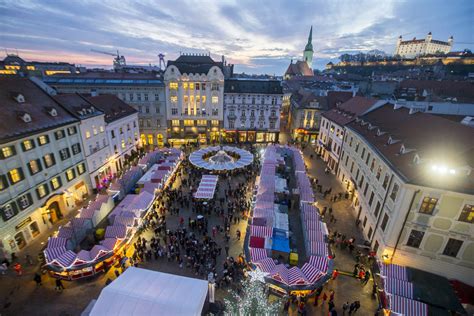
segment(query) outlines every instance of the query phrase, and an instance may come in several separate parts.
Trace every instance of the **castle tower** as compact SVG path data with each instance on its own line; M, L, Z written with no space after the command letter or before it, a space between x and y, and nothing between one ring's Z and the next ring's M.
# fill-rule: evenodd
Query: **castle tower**
M305 49L303 55L303 60L308 64L309 68L313 69L312 68L313 53L312 38L312 25L311 27L307 44L306 43Z

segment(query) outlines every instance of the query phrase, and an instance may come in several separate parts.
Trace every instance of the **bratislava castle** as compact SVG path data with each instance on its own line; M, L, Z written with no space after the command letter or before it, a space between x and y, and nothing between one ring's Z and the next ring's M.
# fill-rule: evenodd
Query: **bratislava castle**
M418 39L414 38L411 40L403 41L401 35L399 36L396 47L395 54L404 57L412 58L417 56L429 54L434 54L441 53L445 54L450 52L453 45L453 36L449 37L447 42L432 39L432 34L430 31L424 39Z

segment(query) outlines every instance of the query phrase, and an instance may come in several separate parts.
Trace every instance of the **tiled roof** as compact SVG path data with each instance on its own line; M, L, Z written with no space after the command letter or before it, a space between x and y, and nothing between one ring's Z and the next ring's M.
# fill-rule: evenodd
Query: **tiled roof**
M16 77L4 77L0 79L0 109L1 115L0 138L0 142L4 143L65 125L77 122L75 118L55 102L55 100L31 81L29 79ZM31 118L31 122L25 122L19 116L24 113L28 113ZM24 96L25 102L21 103L17 102L13 96L20 94ZM51 115L49 111L54 108L56 111L56 116Z
M135 109L114 95L104 94L105 95L93 96L84 96L86 100L100 110L105 114L104 120L108 123L112 122L127 116L137 113Z
M225 79L224 93L243 93L266 94L283 94L281 83L279 80L257 79Z
M394 109L393 105L387 104L366 114L346 125L350 129L360 135L373 147L404 181L408 183L466 193L474 195L474 173L467 175L463 168L467 167L474 168L474 129L441 117L419 112L410 114L410 110L405 108ZM455 175L441 175L433 174L431 168L433 164L445 164L450 168L458 169ZM419 164L415 160L415 154L420 158ZM401 151L403 145L405 152Z
M405 80L400 83L398 92L409 89L415 89L417 94L421 97L424 89L429 93L435 96L443 98L457 98L458 102L470 102L474 101L474 83L466 81L455 81L445 80L441 81L433 80Z
M46 77L42 80L48 84L53 86L58 85L131 85L164 85L161 77L151 73L141 73L137 74L131 73L98 72L97 72L87 72L83 73L66 75L68 74L59 74Z
M78 94L58 94L53 98L72 114L76 117L80 119L85 119L91 117L97 116L103 114L103 112L96 108L83 97Z
M313 71L309 68L308 64L304 61L298 61L295 63L291 62L287 69L285 73L285 75L294 76L312 76L314 75Z
M206 55L182 55L173 61L168 59L167 66L173 65L177 67L182 74L184 73L191 74L189 73L198 74L207 74L212 66L216 66L223 70L223 62L215 62L210 56Z
M354 120L357 116L362 114L377 103L379 101L376 99L369 98L358 96L356 96L341 104L338 108L334 108L322 114L323 116L341 126L343 126Z

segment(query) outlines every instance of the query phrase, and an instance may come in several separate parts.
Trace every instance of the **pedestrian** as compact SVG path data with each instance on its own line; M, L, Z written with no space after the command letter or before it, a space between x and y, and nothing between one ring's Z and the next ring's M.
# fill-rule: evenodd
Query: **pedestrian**
M356 302L354 302L350 304L349 311L349 315L350 315L354 312L356 304L354 303Z
M56 279L55 282L55 290L59 292L60 292L65 289L65 288L62 283L61 279Z
M334 310L335 305L333 301L331 299L328 303L328 309L330 312L333 308Z
M8 266L6 262L3 262L0 266L0 273L3 275L5 275L7 270L8 270Z
M359 272L358 278L362 281L363 281L365 276L365 272L364 269L361 269Z
M36 283L37 287L42 285L42 282L41 275L37 273L36 272L33 279Z
M328 298L327 294L325 293L323 293L322 302L323 300L322 304L323 306Z
M114 273L115 273L116 278L118 278L120 275L120 273L118 269L115 269Z
M240 230L237 230L236 232L237 240L239 240L240 242L241 234Z
M17 276L21 276L22 274L23 273L21 264L17 262L14 266L14 271L16 272Z
M330 293L329 297L329 301L333 301L334 299L335 294L334 290L331 289L329 293Z
M228 257L229 253L229 247L230 246L226 245L225 246L226 257Z
M339 274L338 270L336 269L335 268L332 274L332 280L335 280Z
M359 309L361 305L360 306L360 301L355 301L355 304L354 313L356 313L358 309Z
M363 281L362 282L363 285L366 285L370 279L370 271L366 271L364 277Z
M342 308L343 312L342 316L343 314L343 316L346 315L347 310L348 310L350 305L348 301L346 301L343 305Z

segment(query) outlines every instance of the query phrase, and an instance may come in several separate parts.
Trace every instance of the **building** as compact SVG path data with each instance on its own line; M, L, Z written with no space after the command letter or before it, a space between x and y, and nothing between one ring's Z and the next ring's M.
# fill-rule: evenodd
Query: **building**
M320 131L318 137L316 152L320 155L327 164L329 170L335 173L338 167L339 159L342 149L344 133L344 126L354 120L360 115L363 115L378 107L386 103L386 101L363 97L359 96L355 96L347 101L332 109L326 112L322 113L322 117Z
M423 55L434 54L446 54L450 52L453 45L453 36L450 37L447 42L432 39L432 34L430 31L424 39L418 39L414 38L411 40L403 41L401 35L399 36L394 54L402 57L411 58Z
M89 173L93 189L99 188L118 170L115 170L111 160L112 152L109 145L106 131L105 114L85 99L85 97L78 94L61 94L54 96L55 100L59 103L80 121L79 128L82 141L82 145L87 164L87 169Z
M208 55L191 54L187 55L183 54L173 61L169 60L164 75L167 122L168 128L168 142L172 144L180 144L194 142L205 143L221 141L221 134L223 127L224 77L231 65L227 66L223 56L222 62L216 62Z
M3 61L0 61L0 76L5 75L36 76L42 77L47 76L58 74L74 74L76 71L76 65L62 62L40 62L34 61L28 62L24 60L17 55L13 54L7 54Z
M294 77L307 76L313 76L314 74L312 67L313 54L312 37L312 25L310 31L308 38L308 41L303 52L303 59L295 62L294 64L292 59L284 75L284 79L286 80L290 79Z
M0 110L2 114L2 123L0 127L0 206L0 256L19 251L34 239L43 234L57 221L77 207L90 192L90 182L79 129L79 120L64 109L50 96L28 79L16 77L0 77Z
M280 80L259 79L233 78L225 80L224 93L224 129L225 135L224 140L231 143L242 142L278 142L280 127L280 114L282 109L283 93Z
M142 73L138 74L128 73L98 72L87 72L79 74L66 76L58 75L44 78L44 82L51 86L59 93L75 93L95 95L107 94L111 94L116 96L133 107L138 111L140 135L142 145L157 146L163 146L166 142L166 114L164 85L162 78L153 73Z
M438 116L417 112L415 113L405 108L386 104L346 124L343 146L337 177L346 187L356 212L358 222L371 246L376 252L379 258L397 264L409 266L464 281L474 286L474 263L474 172L474 129Z
M114 175L121 172L131 161L137 154L137 148L140 144L138 122L138 112L132 107L114 95L105 95L91 96L84 97L87 101L104 113L105 128L110 154L107 167L99 167L99 175L112 171ZM96 130L91 130L93 135Z

